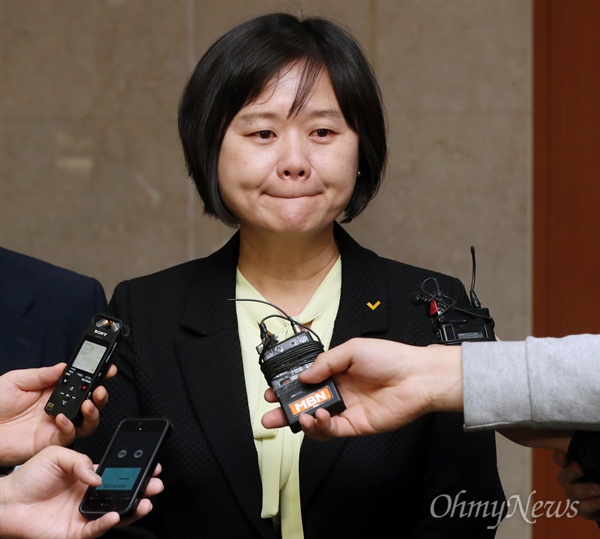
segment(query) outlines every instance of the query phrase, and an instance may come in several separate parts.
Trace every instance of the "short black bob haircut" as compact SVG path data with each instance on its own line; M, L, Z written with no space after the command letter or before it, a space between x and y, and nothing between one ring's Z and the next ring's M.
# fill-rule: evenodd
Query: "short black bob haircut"
M322 18L306 18L302 20L290 14L272 13L252 19L233 28L214 43L199 61L184 89L179 106L179 132L188 171L204 203L204 212L233 227L238 225L237 219L224 204L219 194L218 179L218 160L222 142L229 125L241 108L255 100L270 80L286 67L295 64L302 65L302 79L290 115L299 110L310 95L311 90L321 70L326 69L329 74L339 105L347 123L359 136L359 174L354 192L343 214L342 222L348 222L362 212L378 190L385 170L387 155L386 128L380 90L371 68L364 54L354 39L336 23Z

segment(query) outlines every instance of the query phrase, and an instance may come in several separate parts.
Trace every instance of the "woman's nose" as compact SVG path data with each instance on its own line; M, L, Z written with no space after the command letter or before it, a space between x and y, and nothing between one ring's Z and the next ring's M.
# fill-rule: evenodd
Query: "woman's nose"
M305 173L305 169L301 169L297 171L294 168L290 167L290 170L286 169L284 171L284 176L292 178L295 176L300 178L304 177Z
M310 174L310 161L307 154L308 150L303 142L295 137L286 137L281 142L281 153L279 158L278 171L279 175L284 179L306 179Z

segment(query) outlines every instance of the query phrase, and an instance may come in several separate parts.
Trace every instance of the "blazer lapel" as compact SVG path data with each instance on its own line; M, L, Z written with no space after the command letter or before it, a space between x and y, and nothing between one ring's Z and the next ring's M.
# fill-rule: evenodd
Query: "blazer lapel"
M339 310L336 320L331 346L335 346L353 337L360 336L379 335L388 331L390 306L388 302L388 286L380 257L371 251L362 247L351 238L340 226L336 225L335 234L342 256L342 290Z
M336 318L331 347L341 344L351 338L382 335L387 331L389 323L389 310L386 278L379 257L374 253L358 245L340 226L335 224L335 236L342 255L342 287L339 310ZM343 438L324 443L305 438L302 445L300 460L301 486L301 495L303 508L307 505L333 467L346 442Z
M185 381L187 392L195 414L212 450L240 505L263 537L267 537L275 532L270 521L261 519L262 490L256 451L250 422L237 324L235 303L227 300L235 297L235 274L240 242L237 233L225 247L201 262L196 280L189 293L188 302L182 317L183 334L176 339L176 352Z

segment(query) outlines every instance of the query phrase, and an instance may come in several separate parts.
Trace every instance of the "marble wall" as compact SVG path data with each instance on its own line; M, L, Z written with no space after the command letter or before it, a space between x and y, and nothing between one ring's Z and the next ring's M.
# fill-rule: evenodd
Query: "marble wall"
M390 160L386 180L376 201L348 228L357 239L382 255L449 273L470 283L470 245L476 245L478 258L478 295L496 319L498 335L505 340L523 338L531 331L531 72L532 0L323 0L290 2L269 0L0 0L1 79L0 124L0 245L97 277L110 295L117 282L212 252L230 236L231 230L205 217L186 175L177 138L176 115L178 98L189 73L204 49L237 21L263 12L277 10L329 16L347 25L367 50L381 84L389 118ZM499 441L499 465L507 495L519 494L526 500L530 490L530 456L527 450ZM529 538L530 527L516 516L502 524L498 537Z

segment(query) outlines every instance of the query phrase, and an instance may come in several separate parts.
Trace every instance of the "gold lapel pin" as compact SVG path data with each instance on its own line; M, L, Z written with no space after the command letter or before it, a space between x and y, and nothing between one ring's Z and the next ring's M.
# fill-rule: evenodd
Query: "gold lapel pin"
M367 306L372 310L375 310L381 303L382 302L378 301L374 304L370 303L372 302L367 302Z

